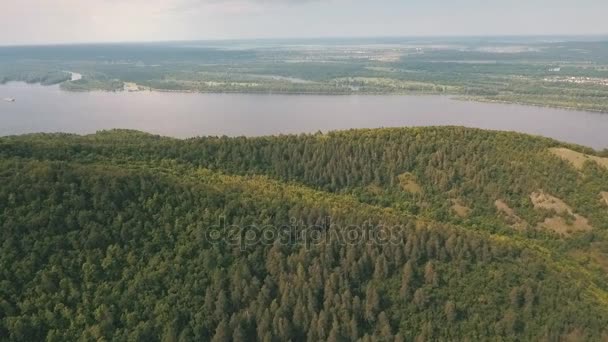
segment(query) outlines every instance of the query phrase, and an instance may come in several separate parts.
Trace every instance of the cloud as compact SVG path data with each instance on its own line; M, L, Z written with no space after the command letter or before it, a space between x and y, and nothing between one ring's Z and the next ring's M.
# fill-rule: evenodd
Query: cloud
M604 18L608 8L608 0L578 0L575 4L568 0L513 0L509 3L478 0L213 0L0 0L0 21L4 29L0 29L0 45L70 42L140 41L290 37L395 35L540 34L583 34L587 33L608 34L608 22Z

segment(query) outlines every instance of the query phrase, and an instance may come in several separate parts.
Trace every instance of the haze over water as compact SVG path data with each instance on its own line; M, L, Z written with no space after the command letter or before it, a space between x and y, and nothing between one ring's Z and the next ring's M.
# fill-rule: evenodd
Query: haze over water
M210 135L247 136L300 133L356 128L446 125L455 125L535 134L601 149L608 148L608 114L604 114L527 106L456 101L444 96L336 96L217 94L148 92L118 93L96 92L78 93L62 91L56 86L29 85L22 83L0 84L0 98L15 97L17 102L0 101L0 136L40 132L61 132L85 134L104 129L125 128L181 138Z

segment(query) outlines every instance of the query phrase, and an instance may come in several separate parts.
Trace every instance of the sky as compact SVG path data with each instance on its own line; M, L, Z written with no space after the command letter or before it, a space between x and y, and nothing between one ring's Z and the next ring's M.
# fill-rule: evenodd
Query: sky
M608 34L608 20L604 19L608 11L608 0L369 0L0 0L0 45L147 41L275 38L402 36L563 35Z

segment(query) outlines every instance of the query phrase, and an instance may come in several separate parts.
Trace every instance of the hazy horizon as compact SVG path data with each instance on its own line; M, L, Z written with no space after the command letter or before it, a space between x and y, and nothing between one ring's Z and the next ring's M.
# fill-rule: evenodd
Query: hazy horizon
M8 44L0 43L0 47L57 46L115 45L162 44L197 43L228 43L251 42L263 42L280 44L289 43L299 43L295 45L307 45L304 43L316 43L329 42L341 45L353 41L357 43L366 42L375 39L374 43L383 43L378 40L401 40L400 43L411 42L425 42L429 43L446 42L461 42L466 40L477 41L488 41L494 43L503 43L544 42L548 41L553 42L568 41L572 42L581 41L595 42L608 41L608 33L606 34L579 34L573 35L561 34L539 35L535 34L523 35L434 35L402 36L388 36L384 35L366 36L330 36L324 37L320 36L284 37L268 37L197 39L150 40L134 40L84 41L62 42L18 43Z
M0 31L0 45L20 45L192 41L288 39L357 38L386 37L437 37L566 36L602 36L608 34L608 22L602 19L608 11L608 2L596 0L582 0L574 4L568 1L536 0L532 1L516 0L505 3L487 3L477 0L448 1L444 0L416 1L379 0L374 2L359 0L129 0L93 0L85 2L77 0L59 0L51 2L40 0L8 1L0 5L0 19L4 25L15 29Z

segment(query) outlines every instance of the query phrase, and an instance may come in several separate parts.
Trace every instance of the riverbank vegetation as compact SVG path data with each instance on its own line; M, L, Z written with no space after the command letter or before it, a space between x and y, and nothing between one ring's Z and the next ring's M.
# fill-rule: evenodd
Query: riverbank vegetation
M471 100L517 103L604 112L608 112L608 42L600 41L566 39L555 42L531 38L522 38L507 42L498 38L481 40L460 38L431 41L419 39L380 38L335 40L293 41L210 42L32 47L0 47L0 82L20 80L47 84L62 83L62 89L79 91L96 90L113 91L151 89L163 91L314 94L450 94ZM72 70L85 75L81 81L71 81L56 70ZM138 86L125 88L124 82Z
M14 341L92 339L153 341L178 340L244 341L249 340L573 340L599 341L608 338L608 213L604 195L608 190L608 173L604 157L593 150L529 135L452 127L358 130L314 134L251 138L208 137L179 140L126 130L106 131L91 135L37 134L0 138L0 229L4 240L0 252L0 336ZM379 231L397 239L391 242L372 239ZM300 239L312 233L324 239ZM271 233L263 240L260 231Z
M22 65L16 67L12 65L3 65L0 62L0 84L4 84L12 81L23 82L30 84L35 84L50 85L59 84L70 80L72 76L68 72L57 70L53 70L52 67L42 66Z

